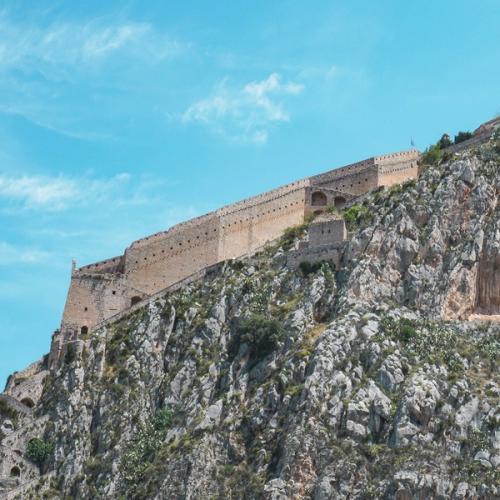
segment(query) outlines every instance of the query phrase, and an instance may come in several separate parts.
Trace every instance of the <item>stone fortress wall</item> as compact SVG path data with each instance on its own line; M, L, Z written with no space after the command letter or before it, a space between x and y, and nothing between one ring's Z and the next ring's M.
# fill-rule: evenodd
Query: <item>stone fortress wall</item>
M101 322L130 307L134 304L204 268L225 260L235 258L254 252L266 243L280 236L286 228L302 223L308 214L320 212L330 205L341 207L347 202L381 185L390 185L417 176L417 161L419 154L416 149L372 158L318 175L300 180L267 192L221 208L211 213L189 220L164 231L133 242L122 255L73 270L68 294L61 325L61 334L55 336L53 341L56 352L63 341L74 340Z

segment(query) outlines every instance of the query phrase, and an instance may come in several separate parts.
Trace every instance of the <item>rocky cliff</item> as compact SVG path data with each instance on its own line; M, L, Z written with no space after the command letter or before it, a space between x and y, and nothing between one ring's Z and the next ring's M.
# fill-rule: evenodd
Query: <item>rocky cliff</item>
M287 268L285 255L307 236L307 226L291 230L278 242L252 258L226 262L202 280L150 302L147 306L66 346L66 353L59 369L47 371L42 361L28 378L43 375L43 391L32 408L17 408L6 394L0 402L3 473L15 472L1 482L5 498L265 498L276 499L299 498L329 499L500 498L500 376L498 370L500 344L500 272L500 146L494 141L423 165L419 180L370 193L360 204L347 209L351 240L346 246L338 270L328 262Z

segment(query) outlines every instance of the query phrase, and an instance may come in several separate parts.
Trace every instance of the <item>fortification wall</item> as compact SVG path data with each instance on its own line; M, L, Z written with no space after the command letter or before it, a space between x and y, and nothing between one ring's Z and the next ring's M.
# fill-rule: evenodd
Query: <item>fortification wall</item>
M42 394L43 388L43 381L48 374L48 370L41 370L41 371L23 380L17 380L18 383L14 383L9 389L8 394L29 408L33 408L38 402Z
M310 177L309 178L311 185L318 185L336 179L345 177L362 172L371 167L375 165L374 159L373 157L354 163L338 168Z
M81 332L82 327L92 328L97 323L125 308L130 306L132 297L138 296L142 298L146 296L133 288L122 274L90 274L77 271L72 276L62 319L61 329L73 331L75 335Z
M409 150L403 151L382 155L374 157L375 164L381 166L402 164L406 163L410 161L417 161L420 155L417 149L411 149Z
M170 231L147 242L143 240L140 245L133 244L125 251L125 276L129 286L148 295L166 287L197 271L202 268L216 263L218 258L218 246L220 231L220 220L215 214L198 219L198 224L184 225L183 230Z
M253 251L262 246L267 242L279 237L286 228L304 222L305 190L302 186L282 193L272 198L268 198L258 204L244 206L238 210L227 213L220 218L220 226L218 260L222 260L239 257Z
M340 173L336 170L319 175L311 178L311 186L328 188L340 191L344 191L353 195L359 195L377 187L378 178L376 165L374 163L373 158L348 167L344 167Z
M317 247L308 247L293 251L288 252L286 255L286 262L288 267L297 268L303 262L316 263L324 261L331 261L337 269L339 268L345 243L339 243L337 244L325 245Z
M416 161L417 151L410 151L372 158L321 174L294 182L254 197L249 198L177 225L169 229L133 242L125 251L123 255L92 264L73 271L61 326L62 334L55 334L53 342L54 351L60 352L59 344L76 339L77 335L129 308L135 303L162 290L207 267L227 259L236 258L254 252L266 243L279 237L286 228L302 223L306 214L321 211L328 205L342 206L346 202L375 188L382 184L389 185L417 176ZM334 231L339 232L334 238L342 239L341 228L334 227Z
M402 182L410 178L416 178L418 174L417 160L420 154L416 149L393 153L374 157L348 166L321 174L310 178L311 186L323 187L347 192L353 195L361 195L381 185L389 186L396 183Z
M320 221L311 225L308 231L309 237L309 246L313 247L325 245L344 241L347 237L347 233L344 219L338 218L340 219L335 219Z
M84 266L83 266L77 270L83 273L94 273L98 274L105 273L114 273L123 271L123 256L117 256L112 258L111 258Z
M413 160L409 160L405 162L396 164L389 164L378 167L378 186L390 186L402 183L410 179L416 179L418 176L418 166L417 159Z
M217 211L212 214L196 219L190 224L183 224L170 231L134 243L125 251L124 270L126 279L129 285L145 294L150 294L169 286L207 266L254 251L265 243L279 236L285 228L303 222L305 197L304 188L293 186L288 186Z

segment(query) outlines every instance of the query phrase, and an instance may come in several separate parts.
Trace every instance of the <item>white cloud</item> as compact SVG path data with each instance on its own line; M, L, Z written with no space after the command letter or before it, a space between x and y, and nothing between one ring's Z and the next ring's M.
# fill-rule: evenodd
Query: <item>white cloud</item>
M249 83L240 88L234 89L228 88L226 80L222 82L216 89L212 96L192 104L183 115L183 122L198 122L206 125L216 132L231 140L261 144L267 142L270 128L273 124L290 121L290 117L281 101L288 96L295 96L303 91L304 85L292 82L282 83L280 75L272 72L267 79L261 81Z
M46 252L31 248L18 247L4 241L0 241L0 265L9 265L17 263L37 263L46 260L50 254Z
M122 22L98 19L82 23L58 22L41 29L38 25L14 23L4 14L0 13L0 70L8 70L14 68L24 68L31 71L37 70L46 76L71 78L65 67L69 66L74 70L94 64L119 54L128 58L141 59L146 62L153 62L177 55L187 46L158 31L149 23L128 21Z
M107 179L96 179L86 176L79 178L73 178L60 176L56 177L29 175L15 177L0 174L0 197L16 207L27 209L33 208L57 211L82 202L88 203L110 198L117 190L129 183L131 176L127 173L122 173Z
M10 177L0 176L0 196L12 200L21 200L29 206L50 206L57 208L76 195L77 191L77 186L73 181L62 178L48 178L32 176Z

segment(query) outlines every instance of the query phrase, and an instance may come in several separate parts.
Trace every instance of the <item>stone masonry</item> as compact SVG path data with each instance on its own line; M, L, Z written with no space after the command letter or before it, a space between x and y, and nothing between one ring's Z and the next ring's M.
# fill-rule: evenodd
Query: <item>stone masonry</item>
M375 157L299 180L264 193L221 208L215 211L176 225L166 230L133 242L122 255L78 268L73 264L70 284L60 329L54 334L49 362L59 357L63 344L74 341L97 325L127 310L132 306L208 267L223 261L254 253L268 242L279 237L286 228L303 223L307 216L324 212L327 207L339 208L377 187L394 185L417 177L419 152L413 149ZM312 240L306 251L312 260L330 258L335 261L339 251L324 245L316 245ZM482 124L466 144L485 141L498 126L498 119ZM329 235L330 244L339 245L345 238L337 229ZM458 148L462 146L454 145L449 149Z
M58 351L61 343L74 340L101 322L206 267L228 259L236 258L254 252L268 242L280 236L286 228L302 223L309 214L322 212L329 206L343 207L345 203L379 186L388 186L416 177L418 172L417 161L419 154L417 150L412 150L375 157L318 175L300 180L222 208L210 213L174 226L170 229L133 242L125 251L123 255L78 268L73 265L70 286L63 315L60 332L54 336L53 350Z

